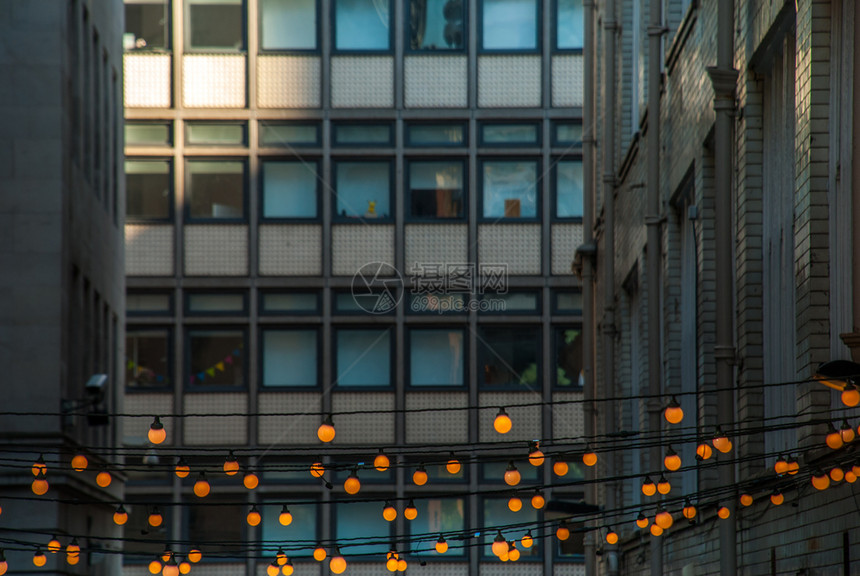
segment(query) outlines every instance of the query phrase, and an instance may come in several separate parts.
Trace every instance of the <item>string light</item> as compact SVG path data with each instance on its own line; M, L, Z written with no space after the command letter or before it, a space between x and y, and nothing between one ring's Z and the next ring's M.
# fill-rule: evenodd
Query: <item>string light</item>
M655 495L657 491L657 487L651 479L650 476L646 476L642 484L641 489L642 493L646 496L650 497Z
M509 549L507 553L508 555L508 561L515 562L519 560L521 555L520 551L516 547L515 541L509 541Z
M723 519L727 519L729 518L731 513L730 509L726 506L720 506L717 513L719 518Z
M776 474L781 476L786 474L788 472L789 464L781 454L777 459L774 465L774 470Z
M507 504L509 509L513 512L519 512L522 508L523 504L521 499L515 496L509 499Z
M857 481L857 476L858 475L854 474L853 470L847 470L844 474L844 479L847 483L852 484Z
M553 471L556 476L563 477L568 473L569 469L569 465L564 461L560 460L556 460L553 465Z
M711 458L713 454L712 447L703 442L697 446L696 453L696 459L702 461L707 460Z
M313 477L318 478L322 478L325 473L325 468L319 460L310 465L310 472Z
M41 453L33 465L31 469L33 476L37 476L41 473L45 474L47 471L47 467L42 454Z
M605 539L608 544L613 545L617 543L619 538L617 533L610 527L606 535Z
M852 442L855 438L855 433L853 427L846 421L848 420L844 420L840 429L840 434L844 444L848 444Z
M246 517L246 520L249 526L256 527L261 523L262 518L260 513L255 504L253 504L249 512Z
M5 575L8 570L8 564L5 555L5 551L2 549L0 549L0 576Z
M428 480L428 475L424 466L423 462L415 471L412 476L414 484L418 486L422 486L426 484Z
M47 543L47 548L50 553L54 554L60 551L62 547L56 536L52 536L51 540Z
M546 502L545 498L541 490L536 490L534 494L531 499L531 504L534 509L541 509L545 506Z
M651 525L650 530L652 536L657 537L661 536L664 532L663 528L658 525L658 524L655 523Z
M148 566L149 573L154 575L159 574L162 570L162 564L160 560L156 559L150 562Z
M729 453L732 449L732 443L730 439L722 432L721 427L717 426L712 442L713 446L722 453Z
M316 561L320 562L324 561L327 555L325 548L320 545L318 545L313 552L313 556Z
M403 558L399 558L398 561L397 571L399 572L403 572L407 569L408 565L407 561Z
M844 471L838 466L831 469L829 473L830 478L835 482L841 482L844 478Z
M671 485L665 477L661 475L656 487L658 492L662 495L667 495L671 490Z
M384 519L389 522L391 522L395 520L397 516L397 512L395 507L390 504L387 500L384 505L382 514Z
M539 444L536 440L530 443L529 456L529 463L533 466L538 467L544 464L545 458L544 454L539 448Z
M166 563L164 567L162 572L163 576L179 576L179 568L177 564L173 555L171 555L169 559Z
M833 450L837 450L841 448L844 444L841 434L835 428L832 423L828 423L828 432L825 439L826 445Z
M190 475L190 467L183 457L179 457L174 469L175 474L178 478L183 479Z
M649 523L649 521L642 511L640 511L635 521L638 528L643 529L647 527Z
M799 471L799 464L796 458L791 455L788 460L788 467L787 471L788 475L796 475Z
M179 572L184 575L189 574L191 570L191 566L189 562L185 561L183 561L179 563Z
M193 563L199 563L202 559L202 552L197 548L192 548L189 552L187 556L188 560Z
M240 470L240 466L238 460L234 455L232 449L226 458L224 463L223 468L224 473L229 476L233 476L237 474Z
M655 517L655 524L664 529L665 530L671 528L674 522L674 519L671 513L660 507Z
M440 534L438 539L435 545L435 549L437 553L442 554L446 553L448 549L448 543L444 538L442 534Z
M288 558L283 549L279 547L278 551L276 552L276 556L275 560L279 566L283 566L287 562Z
M412 499L410 499L407 506L404 510L404 517L408 520L414 520L417 518L418 514L417 508L416 508Z
M812 474L813 475L811 479L812 485L818 490L822 491L826 489L830 486L830 477L822 471L818 470Z
M193 487L193 491L196 496L200 498L204 498L210 493L211 487L205 476L205 472L201 471Z
M345 571L347 567L347 563L345 559L341 555L339 550L335 547L334 555L330 561L329 567L332 572L336 574L341 574Z
M688 521L692 522L697 514L697 508L691 503L689 499L685 499L684 506L682 510L682 514Z
M448 461L446 465L446 468L449 474L455 475L459 473L461 469L461 465L459 461L455 456L453 452L452 452Z
M40 471L38 476L34 479L31 485L31 489L33 493L39 496L46 494L49 488L49 485L47 481L45 471Z
M570 531L565 520L562 520L557 530L556 529L556 534L557 538L561 541L567 541L570 537Z
M267 566L266 570L267 576L278 576L281 571L280 565L278 563L277 559Z
M667 447L666 454L664 458L664 465L668 471L676 471L681 468L682 462L680 457L674 450L671 445Z
M335 438L336 432L333 423L332 416L328 415L318 429L317 433L318 439L324 443L330 443Z
M521 545L525 548L531 548L534 542L532 535L530 530L521 538Z
M774 490L770 497L771 503L776 506L783 504L784 500L784 495L778 490Z
M281 567L283 576L291 576L294 572L294 567L292 563L291 559L288 559L285 564Z
M667 422L671 424L679 424L683 419L684 413L675 396L673 396L664 411L664 416Z
M293 517L286 504L284 504L279 515L279 523L283 526L288 526L293 522ZM283 563L280 564L283 565Z
M347 494L354 495L360 491L361 485L360 481L357 475L357 469L354 467L352 471L344 483L344 489Z
M394 550L390 550L387 554L386 568L392 573L397 571L398 559L397 554Z
M97 485L103 488L107 488L112 483L112 476L107 470L103 470L98 473L96 477L96 481Z
M742 506L747 507L753 504L753 498L750 494L746 493L745 493L740 496L740 502Z
M374 466L376 470L380 472L384 472L388 470L390 466L390 461L388 457L384 452L383 449L379 449L379 452L374 459Z
M499 410L494 420L493 426L496 431L500 434L505 434L509 432L512 428L512 423L511 419L507 414L504 407L499 409Z
M37 567L42 567L46 565L47 559L46 555L42 552L40 548L37 547L36 552L35 552L32 560L33 564Z
M257 488L259 484L259 478L252 470L248 469L245 474L243 478L243 484L245 488L249 490L253 490Z
M509 461L508 467L506 469L504 476L504 480L507 485L511 486L515 486L519 484L521 480L521 474L513 463L513 461Z
M860 392L854 384L850 382L847 382L845 387L841 394L841 400L847 407L854 407L860 404Z
M586 466L593 467L597 462L597 454L586 445L586 449L582 457L582 461Z
M88 465L88 461L85 455L81 454L77 454L72 458L71 462L71 466L73 470L77 472L81 472L87 469Z
M126 524L128 520L128 514L126 510L122 504L120 504L115 511L113 515L113 520L115 524L121 526Z
M502 533L501 530L499 530L491 546L492 553L498 557L502 557L502 554L506 553L509 548L507 542Z
M148 440L153 444L158 445L162 443L166 440L166 431L158 416L155 416L153 422L150 427L147 434Z
M159 527L163 522L163 517L159 511L158 507L153 507L148 517L148 524L153 527Z

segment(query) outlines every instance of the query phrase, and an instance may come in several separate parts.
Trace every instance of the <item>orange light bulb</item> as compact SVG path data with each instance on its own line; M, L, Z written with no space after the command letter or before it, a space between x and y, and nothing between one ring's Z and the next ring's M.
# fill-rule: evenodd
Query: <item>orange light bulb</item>
M201 471L198 478L193 487L193 491L196 496L200 498L206 497L210 493L211 487L205 477L205 473Z
M833 450L837 450L841 448L844 444L841 434L835 428L831 423L828 428L828 433L825 439L826 445Z
M779 475L785 475L788 471L789 465L787 461L780 455L776 461L774 465L774 469L775 473Z
M671 485L665 477L661 476L656 486L658 492L662 495L668 494L671 490Z
M225 460L223 466L223 470L226 475L231 476L235 475L239 472L240 468L239 462L235 456L234 456L232 451L230 451L228 456Z
M657 488L653 481L647 475L641 487L641 490L644 495L649 497L655 495L657 491Z
M327 555L326 550L322 546L318 546L313 552L313 556L316 561L321 562L325 559Z
M121 526L126 524L128 520L128 513L121 503L117 508L113 515L113 520L115 524Z
M683 419L684 413L675 397L673 396L670 402L664 411L664 416L667 422L674 424L679 424Z
M449 474L456 475L461 471L461 463L456 458L453 453L452 453L446 465L446 468Z
M713 450L708 444L704 443L700 443L697 447L696 451L697 459L702 460L707 460L711 458L713 454Z
M655 519L655 523L659 526L665 530L670 528L673 525L674 521L672 514L665 510L662 510L656 514Z
M855 385L849 383L845 388L841 394L841 399L844 404L849 407L854 407L860 404L860 393Z
M531 504L534 509L541 509L545 506L546 502L545 498L541 491L536 491L534 495L532 496L531 500Z
M505 434L509 432L512 428L512 423L511 419L507 414L504 408L500 408L494 420L493 426L496 431L500 434Z
M448 544L441 534L435 545L436 552L440 554L446 553L448 549Z
M814 487L818 490L823 490L827 489L830 485L830 477L822 472L818 471L812 477L812 483Z
M617 533L615 532L610 528L606 535L605 539L608 544L613 545L617 543L619 538Z
M770 500L774 506L778 506L784 503L784 495L776 489L770 496Z
M598 458L596 453L587 447L582 459L583 463L587 466L592 467L597 463Z
M396 508L386 501L382 513L383 517L386 521L391 522L395 520L397 516Z
M33 476L38 476L40 472L45 474L47 471L47 467L43 457L44 456L40 454L39 456L32 466L31 469Z
M682 462L680 456L675 452L670 445L667 449L666 454L664 458L664 464L667 470L672 471L676 471L681 468Z
M657 537L661 536L664 531L664 529L655 523L651 525L650 530L652 536Z
M407 506L404 510L404 517L408 520L414 520L417 518L418 514L417 508L415 506L413 500L410 500Z
M88 462L87 457L81 454L77 454L72 458L71 462L71 466L74 471L79 472L84 471L88 466Z
M725 506L721 506L718 510L718 514L719 518L724 519L728 519L730 516L731 512L729 508Z
M523 504L521 499L517 497L511 497L508 502L508 508L513 512L519 512L522 508Z
M346 570L347 564L344 558L338 553L336 553L337 555L332 558L330 562L330 569L333 573L338 574L342 574Z
M178 460L174 470L175 474L178 478L186 478L190 473L190 467L184 459L180 457Z
M534 542L530 531L528 531L523 537L521 540L521 545L525 548L531 548Z
M202 552L198 548L194 548L188 552L187 558L190 562L195 563L199 563L202 559Z
M511 486L515 486L519 484L521 480L521 474L513 463L511 460L505 472L504 476L504 480L507 485Z
M150 442L157 445L163 443L166 439L166 431L158 416L154 416L154 420L149 429L147 435Z
M279 523L284 526L288 526L293 522L293 517L287 506L288 505L283 505L281 512L279 514Z
M344 483L344 488L345 492L351 495L355 495L360 491L361 485L355 469L351 473Z
M40 496L46 494L49 488L49 485L46 479L46 476L44 472L40 472L39 476L34 479L31 485L31 489L33 493Z
M149 573L155 575L161 573L162 569L162 563L158 560L154 560L149 563L148 567Z
M557 476L562 477L568 473L569 469L569 465L564 461L556 460L553 465L553 471Z
M556 531L557 538L561 541L565 541L570 538L570 531L567 525L563 520Z
M40 548L37 548L32 560L33 564L37 567L42 567L46 565L47 559L46 555L42 552Z
M642 529L646 528L649 524L649 519L643 514L645 513L640 512L636 520L636 524L638 528Z
M384 472L388 470L390 466L390 459L384 453L382 449L380 449L379 452L374 459L374 466L376 470L380 472Z
M259 478L253 471L247 470L243 478L243 484L247 490L253 490L257 488L259 484Z
M740 496L740 502L742 506L747 507L753 504L753 497L749 494L745 493Z
M831 469L829 473L830 478L835 482L841 482L844 478L844 471L838 466Z
M533 466L538 467L544 464L545 458L544 453L540 450L537 442L534 442L530 448L529 457L529 463Z
M261 515L255 504L252 507L246 517L246 520L249 526L256 527L261 523Z
M312 464L310 468L310 472L313 477L318 478L322 478L325 473L325 467L321 462L317 461Z
M425 468L422 463L415 471L412 476L414 484L418 486L422 486L426 484L428 480L428 475Z
M148 522L150 526L155 527L159 527L163 522L163 517L157 507L154 507L148 517Z
M319 440L325 443L331 442L335 437L336 433L331 416L328 416L324 421L319 427L317 433Z

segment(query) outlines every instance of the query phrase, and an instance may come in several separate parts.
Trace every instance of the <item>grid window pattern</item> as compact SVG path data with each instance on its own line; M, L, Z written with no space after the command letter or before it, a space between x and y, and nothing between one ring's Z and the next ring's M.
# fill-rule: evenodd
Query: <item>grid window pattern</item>
M332 5L334 13L334 46L336 50L345 51L389 51L391 46L391 0L333 0Z
M195 160L187 160L186 197L187 215L190 220L234 220L243 219L245 214L245 162L236 160Z
M482 180L482 200L483 210L482 215L484 219L534 219L538 217L539 193L537 177L538 173L537 160L484 160L482 164L481 176Z
M266 51L275 50L297 51L316 50L318 46L317 37L318 24L317 19L317 0L260 0L259 5L260 29L260 41L261 49Z
M480 3L481 15L481 49L489 51L535 51L538 47L538 3L534 0L484 0Z

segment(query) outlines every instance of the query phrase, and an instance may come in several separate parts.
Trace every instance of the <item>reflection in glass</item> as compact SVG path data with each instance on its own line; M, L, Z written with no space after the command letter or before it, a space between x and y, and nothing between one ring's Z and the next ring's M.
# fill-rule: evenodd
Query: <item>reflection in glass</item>
M365 219L378 218L388 218L390 214L390 164L386 162L338 162L336 166L336 214L342 217L361 218Z
M242 218L244 214L244 163L228 161L195 161L188 161L188 179L189 185L187 191L189 207L189 214L192 219L225 219Z
M337 332L337 347L336 351L337 377L336 385L341 386L390 386L391 363L390 358L391 347L390 340L390 329L342 329Z
M557 25L557 49L583 49L583 25L584 27L582 0L557 0L558 4L558 12L556 21Z
M464 197L463 190L463 162L412 162L409 169L410 181L410 216L418 218L459 218L463 216Z
M410 385L415 386L462 386L464 373L464 335L462 330L458 329L451 330L439 329L412 329L410 333Z
M564 161L558 163L556 169L556 216L560 218L581 218L583 214L583 174L581 161Z
M537 164L532 161L484 161L483 166L483 218L537 218Z
M482 49L487 50L533 50L537 48L537 8L535 0L484 0L482 4L483 9L482 20Z
M166 160L127 160L125 164L126 182L126 216L130 219L168 219L171 212L172 193L172 176L170 163Z
M582 372L582 331L578 328L559 329L556 334L556 385L561 386L584 386L584 380Z
M263 162L263 218L315 218L317 214L318 165L315 161L275 162Z
M458 50L464 47L464 0L410 0L410 16L409 20L410 48L414 50Z
M169 337L168 330L164 329L140 330L128 329L126 335L126 386L133 388L162 387L171 385L172 379L169 358Z
M461 533L465 527L464 499L458 498L436 498L424 499L415 499L415 505L418 511L418 515L416 519L407 523L410 536L416 537L420 535L424 536L432 534L426 541L416 543L411 550L412 555L421 556L439 556L435 551L435 541L439 533ZM456 541L452 541L446 556L463 556L468 548L459 545Z
M525 327L506 327L484 326L478 340L478 350L481 375L480 385L491 387L503 386L507 387L534 386L538 384L539 334L537 328Z
M316 37L317 27L316 0L260 0L261 46L262 50L313 50L318 46Z
M335 20L335 50L388 50L390 46L390 5L389 0L334 0Z
M313 330L266 330L263 334L262 342L263 354L263 386L315 386L317 382L317 368L318 364L317 349L317 332Z

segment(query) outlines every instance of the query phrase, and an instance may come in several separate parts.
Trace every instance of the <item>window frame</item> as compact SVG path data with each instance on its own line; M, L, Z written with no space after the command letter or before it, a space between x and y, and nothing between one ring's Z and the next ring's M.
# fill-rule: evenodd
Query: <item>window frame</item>
M165 43L164 47L151 48L149 47L143 48L127 49L123 46L123 54L149 53L166 54L172 53L173 27L172 6L173 0L163 0L166 21L164 27ZM125 9L128 4L135 4L140 5L157 3L155 2L136 2L133 0L123 0L123 16L125 20ZM126 32L125 24L123 27L123 38Z
M322 129L320 121L306 120L290 120L268 119L258 119L258 140L257 145L259 149L266 150L270 149L279 150L289 150L295 148L310 149L317 148L321 148L322 136ZM314 143L291 142L287 142L281 145L267 144L263 142L263 126L272 126L283 125L310 126L314 127L316 136Z
M558 381L558 366L559 348L561 344L561 333L567 329L573 329L575 322L567 323L561 322L551 324L551 347L552 352L551 359L552 365L550 370L552 382L552 389L555 391L562 391L583 392L583 386L580 386L578 375L575 381L574 379L569 386L560 385ZM583 327L581 321L578 326L582 338ZM580 358L580 364L584 369L584 360Z
M389 121L384 120L380 121L333 121L331 124L331 148L377 148L384 149L395 147L394 125ZM339 128L348 127L363 127L386 127L388 130L388 140L384 143L371 142L367 141L363 142L339 143L337 137Z
M536 305L534 309L526 310L485 311L478 309L479 316L531 316L537 317L541 316L542 310L542 290L535 288L534 289L526 288L522 289L518 288L511 289L510 286L507 291L502 295L508 295L522 293L536 296ZM494 298L500 296L496 292L486 291L479 296L481 301L490 298Z
M160 149L165 149L172 148L175 142L174 133L174 122L170 120L126 120L123 127L124 147L129 148L138 149L150 147L156 147ZM167 126L168 134L167 142L158 144L148 143L143 144L129 143L127 137L126 131L129 126L144 126L142 125L157 126Z
M247 0L238 0L242 19L240 24L241 32L242 47L237 49L235 48L213 47L195 47L191 45L192 36L191 31L192 20L191 15L191 6L196 0L181 0L183 3L183 52L186 54L248 54L248 19Z
M480 55L505 54L527 54L540 55L542 52L541 34L542 24L542 1L533 0L535 7L535 44L534 48L484 48L484 22L485 0L478 0L477 17L477 53Z
M469 193L469 176L468 157L439 157L435 156L421 157L412 156L404 159L404 222L409 223L455 223L468 221ZM459 163L462 169L462 216L456 217L439 217L433 218L429 217L413 216L411 210L413 194L411 185L412 165L416 163L444 163L442 162Z
M185 316L197 318L198 317L242 317L248 315L249 305L249 296L247 290L187 290L183 292L183 311ZM213 295L216 294L230 295L234 296L237 295L241 296L242 302L242 309L238 311L231 311L227 310L221 311L209 311L205 312L195 311L191 310L191 299L193 296L206 295Z
M395 40L394 29L394 23L396 8L396 0L387 0L389 4L388 23L388 47L385 49L362 49L340 48L337 45L337 10L338 0L331 0L329 20L330 28L330 42L331 46L330 51L332 55L390 55L394 53Z
M561 157L551 157L551 163L552 167L551 172L552 179L551 184L552 205L551 206L551 222L580 224L583 222L584 210L585 190L583 181L583 215L577 216L558 216L558 209L559 191L558 182L559 172L558 168L561 163L577 162L584 168L584 163L581 154L573 154L573 155Z
M541 386L544 370L541 353L543 342L541 323L537 322L531 322L515 324L507 323L485 322L478 324L477 329L478 339L476 347L476 365L477 370L476 377L478 389L484 391L528 391L528 385L519 383L511 384L485 384L483 376L483 347L488 347L487 329L531 329L535 334L534 342L536 347L535 354L535 362L537 373L535 381L537 387Z
M277 48L267 49L263 47L263 19L264 13L263 6L264 0L258 0L258 16L257 20L258 50L258 54L283 54L287 55L291 54L304 55L321 53L322 19L322 9L321 0L314 0L316 25L315 26L315 48Z
M577 293L582 297L582 292L581 288L577 288L564 289L554 289L552 292L552 311L554 315L565 316L572 316L581 317L583 312L582 308L578 309L563 309L559 307L558 298L560 295L564 295Z
M158 223L165 224L174 222L175 218L176 188L176 175L174 163L174 158L170 156L124 156L123 161L123 165L125 174L126 194L126 199L125 222L133 224L142 223ZM164 217L141 217L128 215L128 191L127 180L129 173L125 171L125 167L128 162L146 162L150 163L161 162L166 162L168 165L168 174L169 192L167 201L168 214Z
M206 147L221 148L247 148L249 143L249 129L247 121L235 120L226 120L222 121L214 120L188 120L184 122L184 146L187 148L202 148ZM237 144L231 143L195 143L191 142L190 133L190 129L196 126L239 126L242 130L242 138L241 142Z
M518 156L486 156L478 157L477 176L479 195L477 199L478 215L478 224L535 223L542 223L542 204L543 200L542 179L540 167L540 156ZM535 177L534 188L536 192L535 209L535 217L508 218L503 216L497 217L484 215L486 185L484 177L484 165L488 162L532 162L535 167Z
M126 326L125 337L127 339L130 333L152 331L150 332L160 331L166 333L166 357L167 369L169 373L170 382L162 386L130 386L125 378L125 371L127 371L128 355L128 350L126 350L125 362L126 366L123 377L123 389L126 394L140 394L166 392L170 392L174 390L176 385L173 381L175 378L175 359L174 355L175 345L175 338L173 326L162 324L140 324L134 323Z
M409 56L416 55L449 55L464 54L468 53L469 43L469 20L470 16L469 11L469 2L463 0L462 4L463 16L463 29L462 31L463 39L461 48L429 49L411 49L411 4L408 0L402 4L403 8L403 12L402 17L404 21L404 44L403 46L404 54Z
M320 542L322 538L323 501L311 492L296 493L279 488L272 492L265 492L258 503L263 521L257 529L256 537L247 541L263 544L263 526L272 524L266 522L263 508L274 509L276 518L279 514L281 506L285 503L289 503L290 510L293 511L293 506L298 507L313 505L315 514L315 529L310 540ZM299 550L290 551L289 556L296 564L306 562L313 561L312 549L305 547ZM255 562L256 567L265 567L271 564L268 560L258 558ZM282 480L277 480L276 484L286 484L293 487L300 485L294 481ZM309 479L313 480L315 485L319 483L319 479L311 478L310 474L306 472ZM273 541L268 541L268 546L272 545ZM260 476L265 479L264 471ZM296 519L290 526L295 526Z
M391 324L340 324L332 326L331 331L332 343L331 347L332 367L332 375L331 390L346 392L350 391L367 392L379 391L384 392L393 392L395 387L394 379L395 349L395 338L393 334L395 326L392 322ZM384 330L389 332L388 345L389 349L388 368L388 385L340 385L339 366L338 364L340 353L338 346L338 335L343 331L356 331L359 330Z
M467 389L469 385L468 370L469 362L468 339L466 330L463 325L417 324L412 323L405 326L404 343L404 373L407 389L413 391L428 391L432 392L447 391L461 391ZM461 371L462 375L462 384L456 384L444 385L440 384L426 385L417 385L412 382L412 355L413 331L420 331L451 332L456 330L463 335L462 345Z
M245 156L185 156L183 160L185 172L184 179L183 212L183 223L188 224L243 224L248 222L249 218L249 158ZM195 162L239 162L243 166L242 189L242 216L231 218L216 218L212 217L198 218L191 215L192 188L191 183L192 174L189 165Z
M126 295L155 295L166 296L168 299L168 309L164 311L139 311L126 309L126 317L140 318L159 317L157 318L172 317L175 313L175 304L174 293L171 291L160 291L156 293L152 291L131 288L126 290ZM129 324L128 319L125 323Z
M394 316L404 293L403 287L396 287L395 289L399 295L398 304L394 306L389 310L382 312L370 312L364 309L359 304L358 309L348 310L350 309L342 309L338 307L338 296L351 295L351 291L343 289L331 289L331 315L335 317L355 317L359 316L384 317L389 317ZM374 294L381 294L382 290L375 284L372 288ZM394 280L397 276L386 277Z
M321 316L321 309L322 295L318 289L276 289L266 288L259 291L259 303L258 315L267 317L280 316ZM306 311L297 310L291 311L280 310L276 311L267 310L265 306L265 300L268 295L285 294L283 293L306 294L310 294L314 296L315 302L314 310Z
M542 141L542 124L539 120L529 121L531 120L515 121L491 120L493 121L479 121L477 129L478 143L478 147L483 148L503 149L514 148L532 148L541 147ZM536 130L536 136L534 141L530 142L517 142L509 143L501 142L499 143L487 142L484 137L484 129L488 126L518 126L534 126Z
M469 147L469 127L468 123L461 120L455 120L448 122L409 121L404 122L404 147L424 149L441 148L460 149ZM423 143L414 143L411 138L410 128L417 126L440 126L442 125L456 126L462 129L463 138L462 143L433 143L429 144Z
M390 224L394 223L397 208L395 192L396 184L393 158L376 156L371 157L333 156L331 160L331 188L330 193L332 197L331 207L332 211L331 218L333 224ZM338 165L346 163L358 164L363 163L385 163L388 168L388 178L389 188L388 192L389 212L388 217L366 218L362 216L342 216L337 213L337 198L339 193L338 176Z
M578 125L582 131L582 120L554 120L551 125L551 146L555 148L564 148L570 150L582 151L583 143L582 139L576 142L559 140L558 135L558 129L563 126L570 125Z
M323 208L322 201L323 190L322 183L322 159L318 157L301 158L297 156L259 156L258 187L259 193L258 218L260 223L312 223L321 221ZM286 216L265 216L266 203L265 176L265 165L269 163L291 163L308 164L313 163L315 167L315 203L316 215L312 217Z
M444 555L435 552L435 543L438 532L431 533L416 532L416 537L420 534L428 535L421 540L428 547L423 553L417 554L413 553L412 558L416 561L425 562L429 565L433 563L468 562L470 553L467 540L452 539L448 540L449 544L458 544L462 542L466 545L455 547L451 546ZM417 490L411 479L411 467L418 466L419 462L410 462L407 471L406 491L405 498L415 499L416 509L423 502L431 500L450 501L463 500L463 529L455 533L469 533L471 525L469 521L470 513L469 496L457 492L441 495L435 493L431 494ZM459 484L468 486L468 465L462 464L464 479L448 480L430 477L428 484L436 485L440 483L448 487ZM407 521L404 538L413 538L411 521ZM420 513L416 520L422 519ZM443 535L451 533L442 531ZM444 462L441 466L445 466Z
M582 25L583 41L583 46L578 48L558 48L558 42L559 0L552 0L552 14L553 14L551 30L551 54L583 54L585 40L584 39L584 20ZM580 4L582 7L582 1L580 0ZM584 14L584 6L583 9L583 16Z
M184 391L190 393L227 392L248 392L249 386L248 345L248 327L244 324L239 325L221 324L217 325L201 324L188 324L183 327L183 341L184 345L183 358L183 365ZM193 332L217 332L220 331L236 331L242 334L243 347L241 356L243 361L242 370L243 382L242 386L224 385L210 385L197 383L196 374L191 372L191 357L192 353L191 336ZM195 376L195 382L190 381L191 376Z
M340 504L350 504L357 501L345 493L337 493L331 500L329 515L332 538L338 539L338 509ZM378 563L379 559L380 553L370 553L365 551L361 551L352 556L348 556L350 562L362 564ZM370 534L365 538L369 540L376 540L388 538L389 542L393 542L396 538L396 522L387 522L386 520L385 524L388 529L388 534ZM379 507L378 518L382 518L381 512L382 508L382 504L370 502L362 502L359 498L358 503L373 504ZM373 544L362 544L358 546L370 546ZM385 548L391 548L386 543ZM377 546L383 546L381 543Z
M323 345L321 326L317 324L265 324L258 326L259 353L256 360L258 372L258 393L268 392L303 391L312 391L319 390L322 385L323 361L322 357ZM316 383L312 385L268 385L264 383L265 374L264 370L266 350L264 336L266 332L313 332L316 343Z

